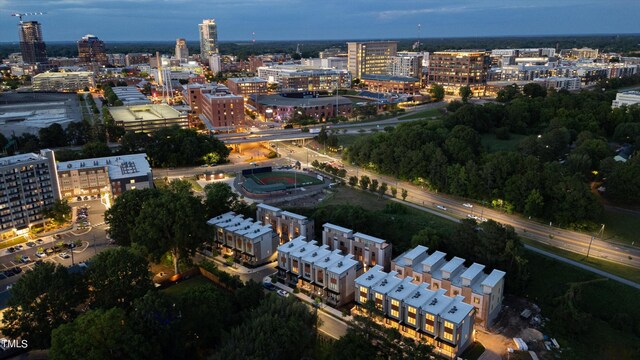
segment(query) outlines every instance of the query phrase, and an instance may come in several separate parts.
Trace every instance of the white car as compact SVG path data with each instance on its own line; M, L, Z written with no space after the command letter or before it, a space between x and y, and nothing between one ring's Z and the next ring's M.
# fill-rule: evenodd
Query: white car
M43 258L47 256L47 254L43 252L37 252L35 255L39 258Z
M66 252L62 252L64 253L60 253L59 256L60 257L64 259L66 259L70 258L70 255Z
M283 290L277 290L276 292L279 296L284 297L285 297L285 298L290 296L291 295L287 292Z
M446 211L447 211L447 208L445 206L441 205L437 205L436 207L441 210Z
M21 261L24 263L27 263L31 261L32 260L28 257L30 256L24 255L21 257Z
M473 205L469 203L465 203L461 205L464 205L462 206L469 208L473 208Z

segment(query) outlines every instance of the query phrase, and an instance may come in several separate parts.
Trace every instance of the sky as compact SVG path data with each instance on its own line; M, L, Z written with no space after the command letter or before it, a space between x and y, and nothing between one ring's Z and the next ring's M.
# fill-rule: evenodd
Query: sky
M74 41L90 33L106 41L172 41L179 36L193 41L198 39L198 25L204 17L216 19L220 41L250 41L255 31L255 40L371 39L540 35L573 34L609 34L640 33L640 1L636 0L440 0L152 0L0 0L0 42L18 42L17 20L11 13L47 12L43 15L27 16L24 20L36 20L42 23L44 41Z

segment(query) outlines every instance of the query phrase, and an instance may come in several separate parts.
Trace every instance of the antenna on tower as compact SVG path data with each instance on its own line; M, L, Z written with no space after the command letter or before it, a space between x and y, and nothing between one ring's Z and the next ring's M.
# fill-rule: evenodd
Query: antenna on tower
M421 24L418 24L417 27L418 37L417 46L417 50L418 54L420 52L421 40Z
M43 15L47 13L45 12L33 12L29 13L14 13L10 15L19 18L19 22L21 23L23 22L23 18L24 16Z
M252 32L252 43L255 44L256 40L255 32L256 31Z

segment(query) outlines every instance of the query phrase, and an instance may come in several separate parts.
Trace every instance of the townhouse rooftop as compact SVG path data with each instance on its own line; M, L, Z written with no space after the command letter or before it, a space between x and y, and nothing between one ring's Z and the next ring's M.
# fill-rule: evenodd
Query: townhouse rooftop
M441 317L446 320L453 323L458 324L463 321L470 312L474 310L474 307L471 305L463 302L465 297L458 295L444 308L440 314Z
M343 227L329 223L326 223L322 226L325 228L341 232L345 233L349 233L353 232L353 230Z
M373 286L373 290L381 294L387 294L403 281L403 280L396 276L398 273L394 271L391 272L379 282Z
M382 239L365 234L358 232L354 234L354 237L357 238L367 241L373 242L379 244L386 244L386 241Z

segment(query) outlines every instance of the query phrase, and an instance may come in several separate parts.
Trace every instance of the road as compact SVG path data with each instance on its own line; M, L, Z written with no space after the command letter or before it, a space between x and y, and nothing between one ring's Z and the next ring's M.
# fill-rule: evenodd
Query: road
M399 189L398 194L403 187L409 192L406 201L432 209L434 214L456 218L465 218L469 216L491 219L500 223L513 226L517 233L522 236L554 247L586 255L591 241L589 256L606 260L634 267L640 268L640 248L610 243L596 239L589 235L536 222L514 214L510 215L467 200L432 192L410 183L399 181L395 178L374 173L345 163L344 167L347 171L347 177L367 175L372 179L377 179L380 183L384 182ZM294 147L280 146L286 149L287 157L305 164L310 153L320 161L342 161L309 149L301 149ZM446 210L437 209L437 206L443 206ZM471 204L472 207L464 207L465 203Z

